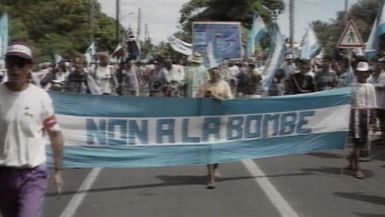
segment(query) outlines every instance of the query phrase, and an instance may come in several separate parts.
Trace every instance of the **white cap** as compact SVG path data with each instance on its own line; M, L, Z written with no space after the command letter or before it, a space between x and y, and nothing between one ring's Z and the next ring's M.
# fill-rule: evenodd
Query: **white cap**
M362 72L370 71L370 67L368 63L366 62L359 62L356 67L356 71L364 71Z
M30 48L24 44L23 43L15 42L17 43L12 43L12 44L8 46L5 56L17 56L25 59L32 60L32 52Z
M287 55L286 53L285 59L294 59L294 55L290 53L288 53Z

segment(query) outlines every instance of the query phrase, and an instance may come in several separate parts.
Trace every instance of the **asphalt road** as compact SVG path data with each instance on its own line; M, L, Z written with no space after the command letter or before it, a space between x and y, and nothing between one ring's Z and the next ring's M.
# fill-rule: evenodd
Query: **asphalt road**
M220 165L216 188L212 190L206 189L206 170L205 166L127 169L70 169L64 171L65 189L60 198L56 195L51 182L47 193L44 208L44 217L170 217L249 217L253 216L272 217L385 217L385 146L373 146L373 160L361 164L366 178L361 180L354 178L350 172L342 169L346 164L345 156L349 153L349 148L344 150L257 160L248 160L241 162Z

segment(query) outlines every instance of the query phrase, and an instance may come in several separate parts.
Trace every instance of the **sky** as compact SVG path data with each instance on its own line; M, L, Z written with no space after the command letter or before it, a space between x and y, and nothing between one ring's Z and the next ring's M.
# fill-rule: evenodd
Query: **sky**
M131 26L136 31L137 26L138 8L141 8L142 20L142 38L144 34L144 24L147 24L152 41L157 44L161 41L166 41L167 37L178 31L178 21L180 17L179 11L185 3L189 2L189 0L120 0L121 7L120 14L121 24L125 27ZM295 33L294 40L299 43L308 26L308 24L315 20L330 21L330 19L335 19L337 11L344 10L345 0L295 0ZM284 36L289 36L289 23L288 4L289 0L284 0L286 7L285 11L278 17L278 23ZM102 11L108 15L115 18L116 5L114 0L97 0L101 5ZM358 1L356 0L348 0L350 6Z

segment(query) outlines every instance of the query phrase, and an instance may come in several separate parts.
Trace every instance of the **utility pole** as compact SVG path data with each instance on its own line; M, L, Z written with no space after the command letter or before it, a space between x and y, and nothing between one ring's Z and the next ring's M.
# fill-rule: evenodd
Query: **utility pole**
M294 1L296 0L290 0L289 3L289 23L290 21L289 26L289 48L293 49L294 35Z
M119 43L120 29L120 0L116 0L116 41L117 45Z
M349 4L349 0L345 0L345 10L344 19L346 25L348 21L348 14Z
M138 8L138 14L137 33L136 38L138 42L140 41L141 29L141 8Z
M144 41L148 41L149 37L148 26L147 22L145 25L145 30Z
M89 22L90 34L90 38L91 44L94 40L94 21L95 17L94 13L95 9L94 0L89 0L90 7L89 16Z

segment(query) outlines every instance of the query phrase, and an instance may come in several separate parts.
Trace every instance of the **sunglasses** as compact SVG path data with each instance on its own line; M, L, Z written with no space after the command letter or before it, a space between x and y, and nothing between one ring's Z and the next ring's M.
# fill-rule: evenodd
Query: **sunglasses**
M11 68L15 66L19 68L24 68L26 65L31 64L32 64L31 60L30 60L23 58L15 56L7 56L5 59L6 68Z

